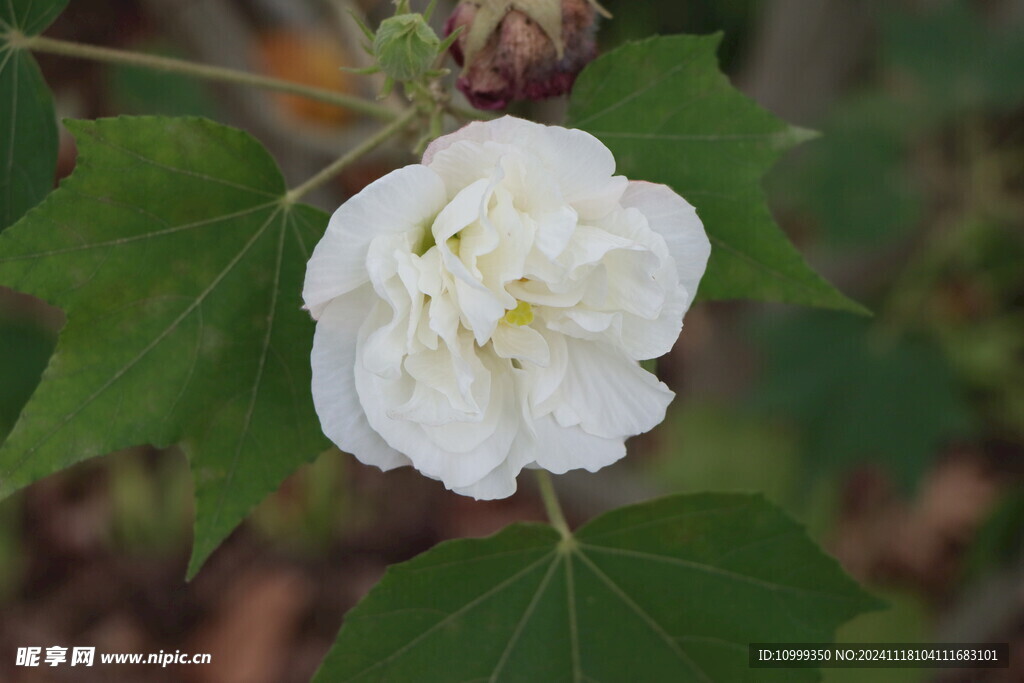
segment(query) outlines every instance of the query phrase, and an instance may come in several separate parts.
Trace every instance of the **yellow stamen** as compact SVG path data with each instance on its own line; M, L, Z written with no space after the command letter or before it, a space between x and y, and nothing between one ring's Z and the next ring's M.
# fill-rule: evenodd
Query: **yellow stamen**
M522 301L518 301L517 307L508 311L504 317L505 322L519 326L527 325L533 322L534 318L532 307L528 302Z

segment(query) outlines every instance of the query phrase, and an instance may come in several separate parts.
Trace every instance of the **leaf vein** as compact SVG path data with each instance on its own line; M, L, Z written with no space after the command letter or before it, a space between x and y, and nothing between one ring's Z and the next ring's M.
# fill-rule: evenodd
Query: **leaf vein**
M544 592L559 563L557 557L551 564L537 588L526 609L517 624L511 636L507 645L488 680L492 683L497 683L500 672L506 663L514 647L535 609L540 597Z
M623 106L640 97L656 87L666 80L670 78L680 71L688 67L688 63L684 61L671 68L642 88L637 90L610 106L595 112L586 118L575 123L576 127L582 127L587 123L603 116Z
M126 244L156 238L211 225L252 214L268 208L278 203L274 201L230 214L225 215L137 235L118 238L101 242L88 243L42 252L36 252L4 258L0 258L0 264L17 261L30 260L99 248L120 246ZM98 198L89 196L94 199Z
M395 659L411 649L434 632L438 630L495 594L515 583L554 555L555 551L551 551L475 598L457 610L435 624L386 657L376 662L345 680L352 681L379 667L388 665Z
M638 604L629 597L624 590L583 553L577 551L577 555L609 590L645 622L654 633L659 636L662 640L677 657L683 663L695 673L699 679L708 683L714 683L712 679L692 660L680 646L676 639L666 632L660 624Z
M251 426L260 386L262 381L275 321L283 259L284 243L286 232L286 221L282 219L277 249L274 278L267 321L267 329L263 341L260 353L257 370L253 383L249 403L244 421L228 471L220 491L216 506L211 514L210 526L216 526L219 520L227 491L237 471L239 457L244 443L248 436Z
M280 199L279 195L245 185L202 173L172 166L147 157L134 151L116 144L104 138L95 131L87 130L86 132L98 143L115 150L127 156L169 172L199 179L212 183L245 191L258 195Z
M734 571L695 561L655 554L642 551L591 545L581 543L581 546L586 547L589 551L665 563L691 569L722 578L752 584L776 592L788 592L832 600L839 602L846 602L846 598L829 593L801 587L775 583L770 581Z
M262 235L278 212L274 211L237 254L225 267L203 292L166 328L148 344L133 358L116 372L96 390L86 398L84 402L68 414L45 435L26 451L4 472L7 476L16 471L44 444L69 422L111 386L118 381L176 329L178 325L192 313L234 268Z

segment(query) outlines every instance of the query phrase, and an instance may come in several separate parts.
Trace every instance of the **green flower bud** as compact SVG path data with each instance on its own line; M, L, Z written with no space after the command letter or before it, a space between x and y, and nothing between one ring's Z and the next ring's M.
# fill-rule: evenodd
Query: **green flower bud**
M374 39L374 51L381 70L388 76L397 81L408 81L416 79L429 70L438 55L441 41L420 14L401 14L384 20L380 25Z

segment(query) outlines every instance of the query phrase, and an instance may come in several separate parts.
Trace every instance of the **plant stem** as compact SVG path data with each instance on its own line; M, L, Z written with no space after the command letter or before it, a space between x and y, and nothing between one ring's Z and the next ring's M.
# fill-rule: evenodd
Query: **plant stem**
M414 107L410 107L377 133L349 151L300 185L288 192L283 199L287 205L294 202L331 179L346 167L372 150L406 127L420 112Z
M565 539L571 538L572 534L562 510L555 491L551 477L548 471L541 469L535 470L541 495L547 514L552 525Z
M17 32L11 32L6 37L11 47L28 49L32 51L86 59L108 63L125 64L196 77L202 79L240 84L291 94L332 104L383 120L393 120L399 115L390 108L358 97L326 89L228 68L196 63L185 60L65 41L41 36L25 36Z
M496 118L496 116L488 112L458 106L458 105L449 104L445 105L445 109L451 116L464 122L470 122L480 120L486 121Z

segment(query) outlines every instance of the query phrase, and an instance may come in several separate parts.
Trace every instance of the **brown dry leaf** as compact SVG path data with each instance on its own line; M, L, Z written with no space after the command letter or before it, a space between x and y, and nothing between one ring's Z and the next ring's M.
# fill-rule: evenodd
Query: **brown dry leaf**
M289 653L299 621L307 610L312 591L305 577L296 570L284 568L278 569L261 568L246 573L231 587L210 619L194 634L189 646L191 652L211 653L213 659L209 665L193 668L197 683L274 683Z
M921 484L916 498L909 502L899 497L889 482L876 473L865 471L851 478L847 485L844 509L839 520L833 550L845 569L858 578L878 582L910 583L932 593L941 593L955 576L965 548L997 498L1001 485L999 479L976 454L960 453L947 458L935 467Z

